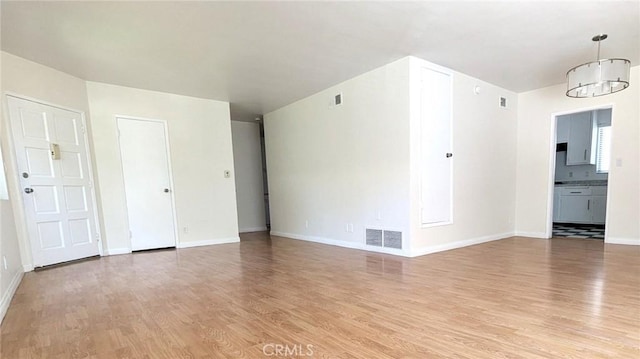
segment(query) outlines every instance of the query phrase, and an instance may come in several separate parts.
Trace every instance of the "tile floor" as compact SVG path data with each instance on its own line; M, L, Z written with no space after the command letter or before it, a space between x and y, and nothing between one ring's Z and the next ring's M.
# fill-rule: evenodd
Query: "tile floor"
M578 238L600 240L604 240L604 225L575 224L564 224L554 223L552 232L554 237L565 237Z

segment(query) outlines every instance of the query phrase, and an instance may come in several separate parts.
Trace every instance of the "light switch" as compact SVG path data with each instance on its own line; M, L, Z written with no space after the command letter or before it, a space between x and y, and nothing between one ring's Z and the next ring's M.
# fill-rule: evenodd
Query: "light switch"
M617 158L616 161L616 167L622 167L622 158Z

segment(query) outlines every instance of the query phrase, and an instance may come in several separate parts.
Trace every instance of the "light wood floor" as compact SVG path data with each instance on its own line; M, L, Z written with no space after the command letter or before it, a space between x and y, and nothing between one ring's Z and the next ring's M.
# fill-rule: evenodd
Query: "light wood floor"
M242 243L109 257L25 275L1 327L1 358L278 358L275 344L287 345L290 349L314 358L640 358L640 247L605 245L600 241L568 239L539 240L515 238L409 259L256 234L244 236Z

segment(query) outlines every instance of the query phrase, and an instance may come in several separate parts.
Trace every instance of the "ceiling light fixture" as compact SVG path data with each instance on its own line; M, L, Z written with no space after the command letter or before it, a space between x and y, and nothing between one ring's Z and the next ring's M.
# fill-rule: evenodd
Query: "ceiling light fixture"
M583 64L575 67L569 70L566 75L567 79L567 89L566 96L577 98L594 97L606 95L623 90L629 86L630 61L626 59L615 58L609 59L600 59L600 42L608 38L607 34L600 34L593 37L591 41L598 42L598 53L596 61Z

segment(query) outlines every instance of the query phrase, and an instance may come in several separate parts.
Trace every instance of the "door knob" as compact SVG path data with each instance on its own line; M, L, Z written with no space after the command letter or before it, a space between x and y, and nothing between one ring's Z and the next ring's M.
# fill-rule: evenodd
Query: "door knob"
M169 193L170 191L170 189L168 188L164 188L164 190L163 190L165 193Z
M32 188L28 188L28 187L24 189L25 193L29 194L33 192L33 189Z

